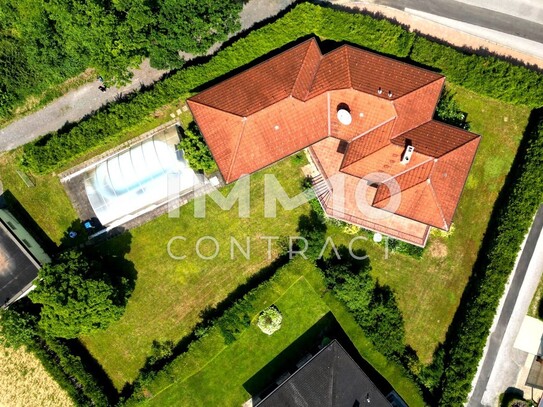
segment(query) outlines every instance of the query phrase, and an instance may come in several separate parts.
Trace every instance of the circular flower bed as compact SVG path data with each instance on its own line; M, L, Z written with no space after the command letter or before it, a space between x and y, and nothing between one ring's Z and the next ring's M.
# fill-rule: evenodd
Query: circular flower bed
M272 335L273 333L277 331L281 328L282 316L278 309L273 305L268 308L262 311L259 315L257 325L262 331L268 335Z

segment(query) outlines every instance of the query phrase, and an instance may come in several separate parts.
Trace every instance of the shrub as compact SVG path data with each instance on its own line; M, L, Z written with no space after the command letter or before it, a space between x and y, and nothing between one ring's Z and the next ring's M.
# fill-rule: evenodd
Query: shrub
M456 324L447 343L444 372L441 385L442 394L438 405L445 406L461 406L465 401L468 393L486 342L500 299L504 292L506 283L513 268L521 245L536 213L543 200L543 115L539 109L536 124L526 136L528 145L525 153L519 150L516 165L511 171L512 182L504 190L504 205L495 210L488 235L485 241L476 266L477 270L472 277L467 289L469 301L459 307L459 313L455 318Z
M332 256L320 265L327 286L332 289L335 296L342 301L377 349L386 356L400 358L405 352L405 332L402 315L392 291L388 286L382 286L372 278L370 274L371 268L368 260L357 260L349 256L346 247L340 247L341 261Z
M446 76L448 80L478 93L511 103L537 107L543 105L543 94L534 90L543 88L543 75L522 66L518 66L491 56L483 56L472 54L467 54L457 50L452 47L435 42L418 35L415 40L409 56L411 60L427 66L439 69Z
M196 171L203 171L207 173L211 173L217 170L217 166L213 158L209 149L206 144L202 135L195 123L191 122L187 128L183 131L183 135L179 147L183 152L186 160L187 160L191 168Z
M34 303L42 305L39 324L46 333L54 337L73 338L101 329L105 329L111 322L118 320L124 311L124 298L119 298L121 289L113 286L108 275L97 263L91 262L80 253L75 251L70 251L62 254L52 263L44 265L39 272L35 290L30 293L29 297Z
M468 130L470 128L469 124L466 120L467 114L461 111L458 106L454 98L454 94L446 88L443 92L437 105L435 115L437 119L446 123Z
M282 316L278 309L272 305L266 309L261 312L258 318L257 325L265 334L270 335L277 331L281 328Z

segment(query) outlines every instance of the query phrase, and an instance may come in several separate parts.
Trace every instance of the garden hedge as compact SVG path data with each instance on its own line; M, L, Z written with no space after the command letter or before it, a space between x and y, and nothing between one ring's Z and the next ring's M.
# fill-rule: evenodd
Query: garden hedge
M525 153L521 147L517 156L517 165L512 168L511 179L504 191L504 204L493 215L494 223L489 228L489 237L485 241L467 291L469 300L459 310L451 337L447 339L444 372L442 376L440 406L463 406L468 394L488 337L499 302L504 292L507 281L514 267L520 247L536 213L543 201L543 118L542 109L538 109L536 124L526 136L527 147Z
M119 139L128 130L151 119L150 113L162 106L182 99L197 91L202 86L303 37L316 36L338 42L348 42L388 55L417 63L442 72L450 81L479 93L511 103L537 107L543 105L543 94L535 90L543 88L543 74L491 57L465 54L449 46L430 41L386 20L339 10L327 6L301 3L277 20L251 32L220 51L208 61L194 64L178 71L158 83L151 89L130 96L126 99L112 104L71 128L50 134L35 142L25 146L23 163L34 173L46 173L54 171L95 148Z

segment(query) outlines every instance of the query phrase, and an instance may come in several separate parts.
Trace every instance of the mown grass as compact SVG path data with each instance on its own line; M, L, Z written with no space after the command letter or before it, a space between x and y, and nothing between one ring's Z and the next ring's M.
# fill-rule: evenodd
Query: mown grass
M289 158L277 164L270 170L261 172L251 177L251 205L249 218L238 218L237 205L229 211L224 211L208 199L206 218L200 219L194 218L194 206L192 202L181 208L179 218L170 218L167 214L132 231L131 251L126 258L133 262L138 273L136 287L122 319L103 332L83 338L84 343L103 366L119 389L135 378L150 352L153 340L176 342L191 332L192 327L200 320L200 315L203 310L218 303L250 277L269 264L267 240L260 240L260 236L272 236L295 235L299 216L309 210L307 206L288 212L278 207L278 218L264 218L264 173L272 171L288 193L292 196L300 190L301 173L295 160ZM214 260L204 260L197 255L196 246L198 239L204 236L212 236L220 243L220 252ZM243 247L249 237L251 246L251 256L248 260L236 250L232 261L230 236L237 239ZM178 240L170 247L176 256L187 255L185 260L175 260L169 257L167 250L169 240L176 236L186 237L186 242ZM207 241L200 245L200 252L208 257L214 250L213 242ZM103 250L115 249L116 239L107 243ZM277 250L273 249L272 258L277 257Z
M78 217L57 176L51 175L37 176L29 175L36 187L28 187L17 173L23 150L19 149L0 155L0 180L5 191L9 191L18 202L39 226L55 243L59 243L65 232L74 220Z
M352 339L359 352L389 381L411 406L424 405L416 387L399 367L385 358L376 351L347 311L328 293L324 294L325 288L321 276L313 264L298 257L282 269L270 285L258 290L253 302L255 309L262 309L274 303L283 315L282 328L271 336L264 335L256 325L256 313L250 327L232 344L226 346L219 329L214 328L187 352L175 360L171 366L145 388L150 398L143 404L153 406L175 405L184 406L224 405L232 406L241 404L256 394L248 392L253 388L262 390L284 371L286 359L295 362L312 349L317 336L330 325L330 320L335 318Z

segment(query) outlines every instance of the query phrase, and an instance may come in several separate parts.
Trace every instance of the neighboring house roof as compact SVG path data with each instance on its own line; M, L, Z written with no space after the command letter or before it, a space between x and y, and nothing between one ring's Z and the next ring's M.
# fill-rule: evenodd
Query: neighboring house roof
M34 256L44 262L50 261L49 257L43 251L38 244L15 218L6 209L0 209L0 306L6 306L27 294L33 287L32 282L37 276L40 265Z
M390 403L365 373L336 340L334 340L311 359L257 405L259 407L296 407L301 406L324 407L346 406L350 407L367 405L379 407L391 407Z
M480 137L472 133L432 120L445 78L437 73L346 45L322 56L315 39L310 39L190 98L188 104L227 183L265 167L308 146L324 167L335 169L323 175L329 178L339 172L372 182L375 172L387 173L389 180L375 179L377 191L374 197L373 208L384 208L390 200L389 184L398 182L402 195L401 204L395 214L448 231L477 148ZM329 137L341 140L341 156L319 153L319 146ZM409 164L399 163L408 144L415 148ZM350 115L350 125L340 123L338 109L346 109Z

